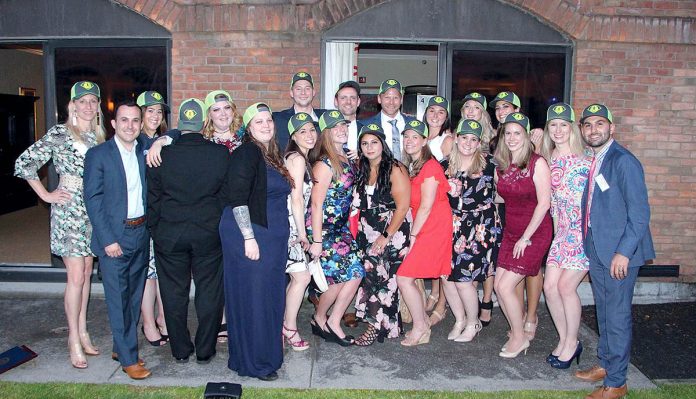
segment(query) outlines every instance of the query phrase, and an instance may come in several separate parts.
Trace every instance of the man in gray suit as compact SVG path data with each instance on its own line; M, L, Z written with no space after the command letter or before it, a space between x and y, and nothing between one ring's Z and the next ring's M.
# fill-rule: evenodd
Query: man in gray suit
M615 128L612 115L606 105L593 104L584 109L580 125L583 137L594 153L594 157L582 201L583 226L585 251L590 261L590 272L599 328L598 356L601 364L575 373L577 378L590 382L604 381L602 385L589 395L585 399L614 399L624 397L627 393L626 379L632 336L632 320L631 309L634 287L640 266L655 256L649 225L650 210L642 165L633 154L613 139Z

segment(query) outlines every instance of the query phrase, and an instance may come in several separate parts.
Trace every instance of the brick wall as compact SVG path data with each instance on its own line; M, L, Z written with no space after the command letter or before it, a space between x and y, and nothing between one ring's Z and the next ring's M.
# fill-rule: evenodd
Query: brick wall
M577 112L590 102L605 101L616 116L618 140L630 148L644 163L652 211L651 225L657 252L656 264L681 264L683 281L696 282L696 107L696 28L695 24L696 0L499 0L536 16L543 22L568 35L575 43L572 97ZM376 0L303 0L274 5L270 3L217 0L116 0L170 30L173 36L172 62L173 106L177 106L186 97L203 97L210 90L223 88L230 91L240 108L259 100L268 101L273 108L280 109L289 106L288 79L292 73L300 69L308 70L319 81L321 55L320 40L323 31L366 9L383 2Z

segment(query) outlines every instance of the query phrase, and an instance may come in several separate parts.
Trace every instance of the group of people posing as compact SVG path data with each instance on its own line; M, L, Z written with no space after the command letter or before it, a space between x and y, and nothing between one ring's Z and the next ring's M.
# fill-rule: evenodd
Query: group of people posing
M560 339L545 360L553 367L565 370L584 350L578 338L581 308L577 287L590 271L600 327L599 366L575 374L586 381L605 381L589 398L625 396L631 328L631 299L639 266L654 256L650 233L647 195L641 163L613 139L615 125L610 110L602 104L587 105L578 121L570 104L559 103L549 106L544 129L532 129L515 92L502 92L490 101L475 91L465 96L458 125L451 124L450 102L442 96L430 97L422 121L401 113L403 87L392 78L380 84L377 99L382 111L368 120L356 120L361 88L354 80L338 85L332 110L313 109L314 85L310 73L298 72L291 79L292 108L274 113L266 103L251 104L242 115L225 90L211 91L204 100L188 99L181 103L177 130L167 130L164 116L168 108L160 93L150 91L116 107L114 139L104 142L98 85L80 81L72 87L68 121L54 127L17 159L15 175L27 180L41 198L51 204L51 251L63 258L69 275L65 298L72 366L87 368L86 355L98 354L86 330L86 314L93 255L99 255L114 345L112 356L132 379L151 375L138 355L137 326L143 308L143 332L153 346L169 342L176 362L185 362L195 353L197 362L205 364L215 355L216 338L224 313L229 339L228 367L242 375L273 381L282 363L284 344L298 351L309 349L309 342L301 337L296 318L308 286L311 296L319 296L311 320L311 333L342 346L365 346L403 336L405 321L414 323L401 341L405 347L429 343L431 328L445 318L447 304L456 318L447 339L469 343L491 320L493 291L511 329L498 355L511 359L526 351L536 333L538 305L542 289ZM60 186L50 193L38 180L37 170L51 158L60 177ZM366 327L357 338L344 332L340 322L351 303ZM198 328L193 342L186 325L191 276L195 282ZM493 127L487 107L494 108L498 127ZM432 279L430 294L426 294L421 279ZM158 317L152 310L162 292ZM483 298L479 300L477 285L483 285Z

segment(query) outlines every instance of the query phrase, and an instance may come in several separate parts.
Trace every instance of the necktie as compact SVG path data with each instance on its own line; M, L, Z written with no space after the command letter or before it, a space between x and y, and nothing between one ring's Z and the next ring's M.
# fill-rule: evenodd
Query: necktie
M594 174L596 166L596 157L593 157L592 163L589 171L587 185L588 183L588 195L586 205L585 219L583 235L584 237L587 236L587 231L589 227L591 205L594 186Z
M398 120L393 119L388 122L392 125L392 151L395 159L401 160L400 137L400 133L396 125Z

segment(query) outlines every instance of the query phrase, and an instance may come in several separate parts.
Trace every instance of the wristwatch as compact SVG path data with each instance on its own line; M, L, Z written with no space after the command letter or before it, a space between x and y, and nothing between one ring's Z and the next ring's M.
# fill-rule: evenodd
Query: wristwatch
M528 239L524 239L524 241L527 246L531 246L532 245L532 241Z
M386 230L382 232L381 235L385 238L389 239L389 235L387 231Z

